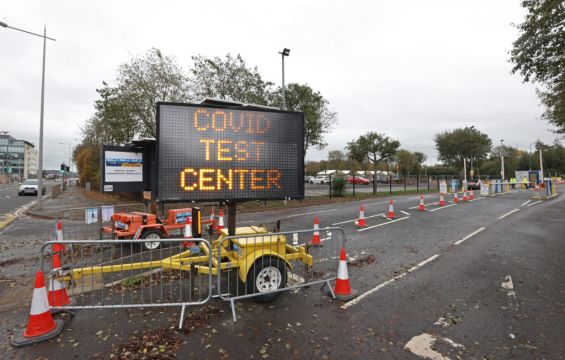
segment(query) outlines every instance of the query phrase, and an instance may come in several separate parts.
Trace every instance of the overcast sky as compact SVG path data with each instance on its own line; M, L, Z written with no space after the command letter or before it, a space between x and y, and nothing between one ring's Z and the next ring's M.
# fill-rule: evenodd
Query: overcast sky
M327 139L329 146L323 151L310 150L306 159L319 160L327 157L327 150L343 150L347 142L367 131L383 132L400 141L403 148L426 153L433 164L436 157L433 135L448 129L474 125L498 143L503 138L506 144L525 149L538 138L551 143L555 137L546 121L539 120L542 112L532 84L523 84L519 76L510 74L509 51L518 31L510 24L521 22L525 13L517 0L421 1L277 1L5 1L0 9L0 20L12 26L40 33L47 24L48 36L56 38L56 42L48 41L47 53L44 146L44 168L51 169L68 158L68 142L76 143L80 137L79 127L92 113L97 89L102 82L114 79L118 65L154 47L175 58L183 68L189 69L191 55L201 54L208 57L240 53L249 65L257 66L264 78L281 84L279 51L284 47L292 49L286 61L286 82L307 83L324 95L338 114L338 123ZM38 144L40 100L42 39L0 27L0 131L9 131L12 136Z

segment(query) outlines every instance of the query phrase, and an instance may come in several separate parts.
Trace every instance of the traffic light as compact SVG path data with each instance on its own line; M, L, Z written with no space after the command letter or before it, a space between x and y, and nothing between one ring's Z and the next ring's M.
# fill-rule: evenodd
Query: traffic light
M66 172L69 173L70 171L70 170L69 166L66 166Z
M63 173L65 172L65 165L64 163L60 165L60 172Z

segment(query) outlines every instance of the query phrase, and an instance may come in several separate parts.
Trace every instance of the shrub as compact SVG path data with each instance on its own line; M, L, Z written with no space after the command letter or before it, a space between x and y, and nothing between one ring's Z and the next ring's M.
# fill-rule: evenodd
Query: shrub
M342 176L334 176L336 177L332 177L331 186L332 195L337 197L341 197L344 196L344 192L347 182L346 178Z

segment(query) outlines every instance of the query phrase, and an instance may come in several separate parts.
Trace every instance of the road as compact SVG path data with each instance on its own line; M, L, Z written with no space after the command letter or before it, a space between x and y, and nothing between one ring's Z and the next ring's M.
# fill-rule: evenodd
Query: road
M427 212L417 211L419 196L406 196L395 198L396 219L391 221L381 216L388 211L388 199L364 201L367 228L357 229L352 221L358 217L360 202L352 202L240 215L237 222L243 225L264 223L282 219L283 230L311 228L314 216L319 217L321 227L337 224L346 231L348 257L357 259L373 257L375 261L348 267L351 285L360 295L350 302L334 301L314 287L284 294L271 304L259 304L247 299L237 302L238 321L234 323L227 305L216 300L208 305L194 308L185 332L172 331L178 316L178 309L165 309L82 311L75 316L68 326L69 331L57 340L26 349L12 349L5 340L0 346L10 358L61 357L96 358L139 343L136 337L158 330L178 342L177 358L197 357L204 359L229 358L287 358L342 359L365 358L394 359L561 358L565 350L562 335L565 331L565 285L564 196L546 201L532 200L529 191L517 191L510 194L440 207L436 204L438 195L425 194ZM52 223L25 218L16 221L0 235L0 246L15 245L15 236L29 236L34 232L48 232ZM11 311L2 312L3 339L13 336L15 324L24 324L28 307L12 306ZM22 265L19 271L2 270L6 279L33 271ZM42 240L25 244L38 247ZM18 251L24 263L26 254Z
M18 196L18 191L19 183L12 183L8 184L0 184L0 215L4 215L6 214L15 212L19 208L37 200L37 196ZM53 182L46 182L44 183L46 190L46 197L50 194L51 187L57 183Z

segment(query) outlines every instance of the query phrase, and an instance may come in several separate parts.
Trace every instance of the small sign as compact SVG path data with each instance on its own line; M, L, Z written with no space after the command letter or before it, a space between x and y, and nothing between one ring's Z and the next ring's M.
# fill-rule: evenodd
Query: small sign
M98 208L86 208L85 211L85 220L86 224L90 224L97 223L98 221Z
M113 185L104 185L104 192L113 192Z
M448 190L447 192L447 184L446 180L440 180L440 184L439 185L440 189L440 193L447 194Z
M200 252L200 248L199 243L192 243L190 247L190 252L193 254L199 254Z
M102 221L105 222L110 221L114 212L114 206L102 206Z

